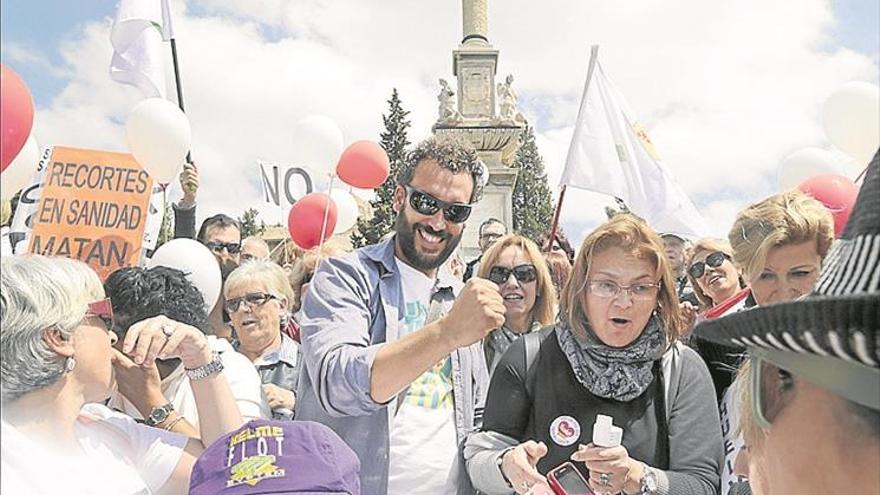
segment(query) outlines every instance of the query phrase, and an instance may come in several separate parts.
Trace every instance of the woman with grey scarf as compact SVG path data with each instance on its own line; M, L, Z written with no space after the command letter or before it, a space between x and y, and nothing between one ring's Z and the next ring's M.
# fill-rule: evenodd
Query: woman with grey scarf
M468 437L464 453L469 474L476 489L488 494L526 493L547 482L546 473L566 462L572 462L597 494L668 494L711 495L717 493L723 456L720 424L712 382L705 364L694 351L676 342L682 327L674 281L660 238L638 218L622 213L592 232L582 244L570 278L561 296L559 322L513 343L496 368L487 397L482 430ZM610 416L624 432L619 446L603 447L592 444L593 427L598 415Z

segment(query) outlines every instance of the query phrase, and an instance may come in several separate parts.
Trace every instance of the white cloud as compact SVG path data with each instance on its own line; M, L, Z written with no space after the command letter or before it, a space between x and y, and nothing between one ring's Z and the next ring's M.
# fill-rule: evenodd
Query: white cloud
M834 46L830 37L834 21L830 3L823 0L712 2L689 0L624 3L510 0L490 3L489 38L500 51L498 74L514 73L523 111L537 127L537 140L555 190L565 158L583 86L590 44L599 42L604 67L626 97L681 184L722 234L738 209L775 191L775 167L788 152L803 146L827 146L818 116L825 96L842 83L856 79L876 82L878 69L870 57ZM392 87L397 87L412 119L411 140L426 137L436 116L437 78L451 79L451 53L461 38L460 2L362 1L206 0L197 4L173 3L187 110L194 129L194 154L202 173L200 217L220 210L234 214L261 201L255 160L295 161L289 133L295 122L310 114L325 114L340 124L347 143L359 139L377 139ZM109 19L86 24L79 38L58 47L72 74L66 88L37 114L37 137L44 143L124 149L123 119L139 97L137 91L110 81L107 72L110 56ZM604 217L605 197L570 189L562 221L575 241ZM266 207L263 218L275 220L280 214Z

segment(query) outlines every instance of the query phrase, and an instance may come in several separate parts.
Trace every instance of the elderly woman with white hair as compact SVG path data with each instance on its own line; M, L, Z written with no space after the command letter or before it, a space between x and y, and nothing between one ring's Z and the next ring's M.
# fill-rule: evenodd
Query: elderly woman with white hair
M293 324L289 310L295 296L284 270L272 261L254 260L242 265L231 273L224 285L225 308L237 336L233 346L253 362L260 376L264 391L275 419L293 419L296 400L296 387L299 375L299 344L291 338L285 328Z
M122 350L137 364L151 362L157 357L179 357L193 378L193 390L197 401L215 403L217 407L202 408L200 441L137 423L132 419L100 404L109 396L114 381L112 364L119 353L111 347L118 337L112 332L112 307L96 274L86 264L68 259L30 255L3 258L0 264L0 386L2 402L2 445L0 449L4 493L103 494L185 493L193 463L205 446L241 425L241 419L222 372L204 342L204 336L198 330L160 316L132 325L127 334Z

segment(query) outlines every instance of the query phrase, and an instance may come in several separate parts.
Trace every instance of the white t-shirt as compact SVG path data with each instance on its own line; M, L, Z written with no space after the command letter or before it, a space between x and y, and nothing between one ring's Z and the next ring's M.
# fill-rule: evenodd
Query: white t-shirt
M187 441L186 437L136 423L133 419L99 404L85 404L74 427L83 455L63 454L57 449L31 440L4 421L0 421L2 440L0 444L0 492L4 495L54 495L58 494L73 495L148 495L157 492L168 480L179 462Z
M434 495L455 494L458 486L458 448L454 416L453 391L451 372L451 359L446 357L414 381L407 390L404 397L398 397L399 405L391 426L390 443L388 494L427 494ZM396 259L401 275L404 302L404 326L399 333L402 337L425 326L431 297L435 284L434 279ZM389 406L396 407L396 402Z
M224 366L224 374L244 420L272 418L271 412L263 392L260 378L253 364L248 358L234 350L228 341L212 336L207 336L208 342L212 350L219 353ZM163 379L160 385L163 395L184 418L197 429L199 428L198 413L190 382L183 366L179 366L174 371ZM114 391L108 404L111 408L123 411L134 418L142 419L142 416L135 406L117 391Z

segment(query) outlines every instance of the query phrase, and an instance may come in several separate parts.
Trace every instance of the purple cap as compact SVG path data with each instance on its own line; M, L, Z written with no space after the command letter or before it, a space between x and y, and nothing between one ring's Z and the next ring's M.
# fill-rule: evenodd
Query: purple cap
M335 494L360 495L359 472L361 466L356 455L340 437L326 426L315 422L295 421L252 420L238 430L222 437L209 446L196 461L191 475L189 495L245 495L274 494L278 495Z

